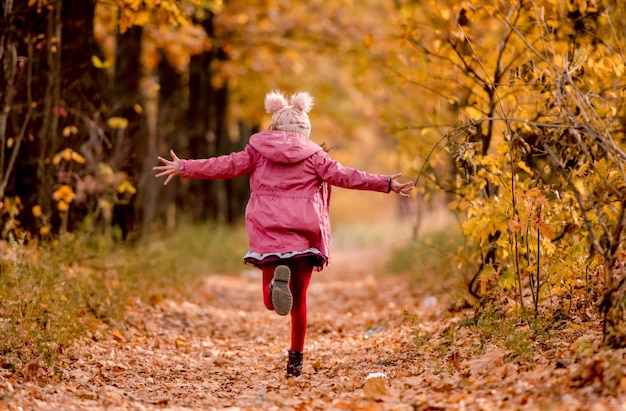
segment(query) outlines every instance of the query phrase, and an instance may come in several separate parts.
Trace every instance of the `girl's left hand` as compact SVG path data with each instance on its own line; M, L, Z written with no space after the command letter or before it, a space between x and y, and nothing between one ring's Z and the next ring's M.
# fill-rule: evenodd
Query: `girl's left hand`
M154 176L157 178L164 176L168 176L164 183L165 186L170 182L173 177L180 174L180 159L178 158L173 150L170 150L170 154L172 158L172 160L167 159L159 156L158 160L165 165L157 166L153 167L153 170L160 172Z
M415 184L411 181L402 183L396 180L403 174L398 173L391 176L390 185L391 191L392 191L404 197L410 197L410 192L413 188Z

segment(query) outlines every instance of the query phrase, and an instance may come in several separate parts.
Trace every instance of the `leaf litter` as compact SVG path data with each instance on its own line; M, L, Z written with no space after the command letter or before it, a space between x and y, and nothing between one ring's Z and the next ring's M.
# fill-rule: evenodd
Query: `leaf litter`
M298 378L284 379L290 332L289 317L280 317L263 308L259 273L246 271L236 276L208 275L190 301L164 300L152 305L136 301L129 305L127 320L104 333L96 333L78 342L52 370L41 363L30 364L23 381L16 381L8 372L0 371L0 410L392 410L626 410L626 350L600 350L601 331L597 325L576 325L559 329L550 348L533 342L530 360L521 360L505 347L490 344L468 327L458 327L464 313L449 311L452 301L450 294L432 295L436 287L418 285L400 276L375 275L381 257L368 250L339 252L330 268L314 275L308 296L308 326L303 375ZM408 320L407 312L419 317L419 324Z

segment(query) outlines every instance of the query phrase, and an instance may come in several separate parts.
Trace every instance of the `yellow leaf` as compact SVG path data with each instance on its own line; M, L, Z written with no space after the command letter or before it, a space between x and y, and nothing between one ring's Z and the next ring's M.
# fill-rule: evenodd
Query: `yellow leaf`
M85 159L84 157L79 154L75 152L72 152L71 157L71 159L75 162L80 164L84 164L86 160Z
M124 118L120 117L112 117L107 120L107 124L110 128L123 129L127 128L128 124L128 120Z
M134 104L133 107L134 111L139 114L140 114L144 111L143 110L142 106L138 104Z
M42 209L40 205L36 205L32 207L32 213L34 217L38 218L42 216Z
M364 40L364 44L366 47L370 47L375 44L375 39L374 35L370 32L365 36Z
M117 329L113 329L111 332L112 336L116 339L120 341L124 341L125 339L125 338L122 333L118 330Z
M117 191L120 193L124 193L126 192L130 194L135 194L136 192L136 188L126 180L125 180L118 186Z
M63 128L62 133L63 137L68 137L73 134L77 134L78 132L78 128L75 126L67 126Z
M106 65L98 56L92 55L91 59L92 63L93 66L99 69L103 69L106 68Z
M482 118L483 117L483 113L479 110L471 106L465 106L464 109L468 115L469 116L473 119L477 120Z
M522 161L519 161L517 164L518 167L524 171L529 174L532 174L532 172L530 168Z
M178 347L182 347L186 346L186 344L182 339L178 338L177 338L175 342L176 346Z
M312 363L312 368L313 368L315 372L319 372L319 371L321 368L321 361L322 360L318 359L316 361Z
M68 301L68 299L65 295L61 295L60 298L61 301Z
M134 25L138 26L142 26L146 25L149 21L149 13L146 11L141 11L137 13L136 13L133 21Z
M77 153L73 150L69 148L66 148L55 155L53 159L53 164L57 165L60 164L61 160L70 161L74 161L81 164L85 163L85 159L81 155Z
M51 229L51 226L47 225L43 226L39 229L39 231L40 235L44 236L50 233Z
M510 148L508 144L506 143L500 143L499 145L498 143L497 150L498 154L503 155L508 154L510 150Z
M577 179L576 181L575 179L574 185L579 192L579 193L583 194L587 191L583 180L581 179Z
M75 195L71 187L67 185L63 185L53 193L53 199L56 201L61 201L67 203L69 203L74 200L75 196Z

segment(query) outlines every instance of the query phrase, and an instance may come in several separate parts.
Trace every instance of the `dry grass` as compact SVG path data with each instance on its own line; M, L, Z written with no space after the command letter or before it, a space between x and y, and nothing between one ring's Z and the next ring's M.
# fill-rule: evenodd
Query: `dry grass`
M35 370L45 367L55 367L55 360L78 336L88 336L96 340L113 329L124 319L125 309L139 299L145 302L153 303L170 296L187 292L207 273L229 273L242 267L241 257L246 246L245 235L241 229L233 229L206 224L196 225L187 224L173 234L148 240L136 245L117 244L105 239L79 235L67 235L53 243L42 245L11 244L3 243L0 267L0 366L17 377L30 378Z

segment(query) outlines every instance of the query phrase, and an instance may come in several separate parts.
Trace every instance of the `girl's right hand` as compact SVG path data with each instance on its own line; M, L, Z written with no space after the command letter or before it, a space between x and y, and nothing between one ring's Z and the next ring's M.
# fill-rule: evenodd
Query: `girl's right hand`
M163 176L167 176L164 185L168 184L174 176L180 175L180 159L178 158L173 150L170 150L170 154L173 160L169 160L160 156L158 158L159 161L165 165L157 166L153 167L153 170L160 172L155 175L156 179Z

